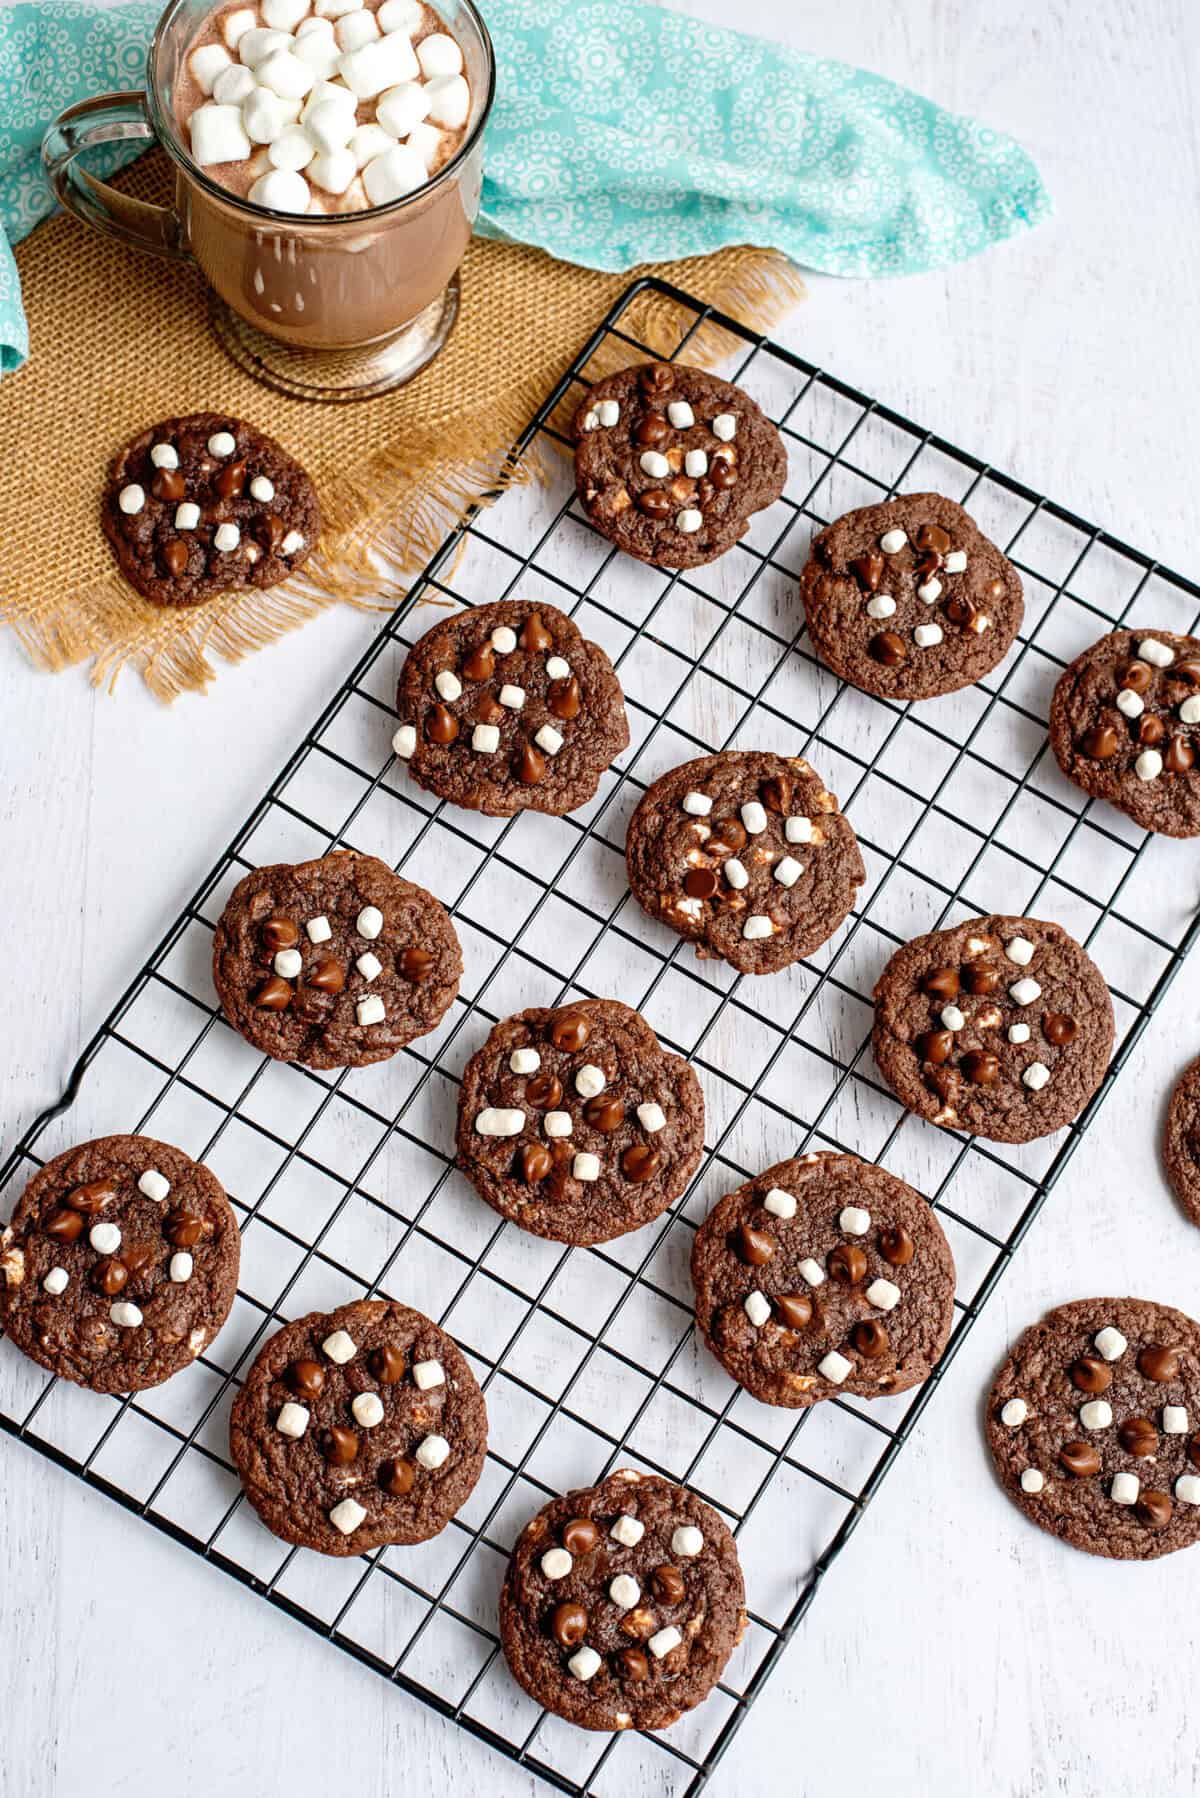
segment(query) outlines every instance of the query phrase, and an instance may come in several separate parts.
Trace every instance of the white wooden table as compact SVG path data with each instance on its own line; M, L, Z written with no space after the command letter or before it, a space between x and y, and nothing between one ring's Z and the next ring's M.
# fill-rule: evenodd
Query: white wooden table
M1199 1311L1200 1241L1172 1205L1155 1157L1164 1100L1180 1063L1197 1049L1193 977L1184 974L1013 1267L713 1782L713 1791L860 1793L885 1777L896 1791L1155 1795L1194 1789L1195 1562L1175 1556L1143 1567L1102 1563L1061 1548L1025 1523L992 1483L980 1435L980 1395L1007 1341L1049 1305L1090 1293L1130 1291ZM1200 12L1179 0L1011 0L997 8L972 0L740 1L738 24L876 69L1019 136L1036 156L1057 203L1056 217L1033 234L946 274L873 285L813 280L810 300L778 334L809 357L1188 573L1198 571L1193 404L1200 382L1200 234L1196 230ZM20 1798L81 1794L371 1794L418 1789L532 1791L534 1782L32 1454L0 1442L0 1638L6 1675L0 1792ZM58 1090L74 1056L374 628L348 611L327 617L221 678L211 696L161 709L129 678L115 701L90 689L81 673L37 678L2 636L3 915L13 926L0 1000L6 1054L5 1149ZM724 0L687 0L680 10L728 21ZM1196 883L1196 851L1179 846L1179 881Z

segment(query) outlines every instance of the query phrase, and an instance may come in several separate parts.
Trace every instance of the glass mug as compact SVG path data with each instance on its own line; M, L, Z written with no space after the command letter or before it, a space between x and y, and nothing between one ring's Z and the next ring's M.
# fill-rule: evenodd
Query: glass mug
M216 296L212 317L217 336L239 367L295 397L329 400L358 399L389 390L412 378L437 354L453 328L459 305L459 268L479 209L483 134L494 96L495 70L492 41L472 0L438 0L437 11L461 46L472 99L467 133L456 155L418 192L370 210L295 216L259 206L223 188L194 163L174 115L173 96L187 49L213 8L213 0L171 0L156 29L148 54L145 91L98 96L67 109L46 133L42 156L58 199L75 216L137 249L198 264ZM175 206L162 208L133 199L77 166L79 153L98 144L155 138L174 164Z

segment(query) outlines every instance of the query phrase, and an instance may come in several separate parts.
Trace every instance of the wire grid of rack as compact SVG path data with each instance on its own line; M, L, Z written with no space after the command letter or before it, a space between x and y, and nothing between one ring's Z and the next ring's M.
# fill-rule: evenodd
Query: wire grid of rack
M564 456L546 484L513 489L451 533L83 1053L61 1102L35 1123L0 1175L8 1206L34 1169L71 1142L105 1130L145 1131L178 1144L211 1166L233 1196L243 1230L242 1284L228 1325L195 1365L159 1389L112 1402L49 1378L9 1348L0 1353L0 1424L554 1785L575 1792L700 1790L939 1382L1200 929L1189 889L1164 875L1178 847L1149 838L1063 781L1044 742L1048 693L1065 662L1097 634L1127 619L1188 632L1200 611L1200 588L675 288L640 281L621 298L517 444L515 456L566 443L561 426L598 369L649 354L634 325L647 291L673 307L679 356L715 321L739 348L728 371L776 418L790 451L786 493L711 567L675 576L621 558L581 517ZM926 1191L950 1237L958 1268L955 1332L941 1365L921 1390L869 1405L846 1397L798 1414L765 1408L740 1391L694 1341L687 1267L693 1232L714 1198L772 1161L815 1145L877 1160ZM420 1304L459 1339L487 1391L491 1439L484 1476L463 1513L432 1543L342 1561L285 1548L243 1503L227 1454L227 1418L240 1376L266 1335L289 1317L378 1292ZM724 1514L738 1536L752 1619L717 1691L670 1731L597 1738L543 1713L509 1679L495 1635L495 1603L508 1549L526 1518L559 1489L593 1482L621 1463L687 1482ZM689 1192L657 1223L608 1245L576 1251L522 1235L481 1204L452 1166L456 1082L492 1023L523 1005L608 993L626 998L697 1068L707 1096L706 1156ZM991 909L1056 917L1092 949L1114 992L1119 1046L1103 1088L1069 1132L1021 1148L968 1139L907 1118L876 1076L869 1048L871 986L888 955L914 932ZM250 866L317 855L338 845L378 854L435 890L452 911L467 963L460 996L437 1032L379 1067L325 1075L260 1059L218 1017L209 972L212 927L232 886ZM611 652L627 696L633 742L590 806L572 817L489 820L434 802L390 757L395 679L406 648L434 619L422 600L467 604L512 595L556 603ZM623 828L646 784L681 759L735 744L808 754L856 826L869 870L856 912L811 961L759 982L707 962L640 913L623 881ZM848 507L921 486L958 496L1022 569L1028 602L1023 637L998 671L974 689L914 708L872 699L836 682L808 652L795 584L813 530Z

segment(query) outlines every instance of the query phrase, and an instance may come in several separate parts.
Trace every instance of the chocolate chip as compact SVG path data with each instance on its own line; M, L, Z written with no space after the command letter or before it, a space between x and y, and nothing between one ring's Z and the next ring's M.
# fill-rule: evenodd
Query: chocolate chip
M884 571L885 564L883 554L878 551L872 551L851 561L850 567L857 580L860 587L865 591L873 593L877 590Z
M552 682L548 690L547 701L550 711L560 719L569 721L578 716L582 705L580 682L573 676Z
M744 827L737 818L726 818L717 822L705 844L706 853L716 858L726 858L737 854L747 843L748 835Z
M1158 1447L1158 1435L1154 1424L1148 1417L1134 1415L1123 1420L1118 1429L1118 1439L1124 1451L1135 1458L1150 1458L1156 1455Z
M220 497L227 499L240 496L244 488L247 464L243 458L235 461L225 463L218 472L214 480L214 489Z
M1101 1458L1095 1447L1089 1443L1081 1440L1066 1442L1059 1451L1059 1459L1064 1469L1074 1477L1083 1478L1092 1476L1100 1470Z
M913 572L916 579L920 582L925 582L935 575L941 570L943 563L942 555L938 552L933 550L927 550L916 561Z
M650 1576L649 1585L652 1594L662 1603L669 1606L677 1605L683 1600L686 1590L686 1584L682 1574L678 1568L670 1564L665 1564L654 1569Z
M114 1296L124 1288L129 1278L129 1270L120 1259L104 1258L93 1269L91 1275L92 1284L101 1292L107 1296Z
M285 1009L291 1004L293 996L292 989L288 982L278 975L271 975L253 997L253 1003L256 1007L271 1011L279 1011Z
M553 1158L549 1149L542 1143L524 1145L518 1153L517 1159L519 1176L527 1185L536 1185L546 1178L553 1166Z
M595 1548L599 1540L599 1530L594 1522L587 1518L576 1518L568 1521L561 1530L562 1545L575 1557L583 1556Z
M1118 670L1118 684L1123 689L1143 695L1149 688L1153 679L1153 671L1149 664L1137 659L1128 662Z
M168 574L176 579L186 571L189 557L187 545L180 539L175 538L167 542L162 551L162 559Z
M309 970L305 978L307 985L325 993L334 994L341 992L345 984L345 971L340 963L332 958L324 958Z
M657 487L645 490L638 495L635 502L638 510L651 519L657 521L662 520L673 514L677 508L666 488Z
M321 1451L325 1459L332 1465L348 1465L357 1458L360 1444L358 1435L350 1429L335 1425L322 1435L321 1442Z
M551 1619L551 1633L561 1648L572 1648L582 1642L587 1632L589 1620L587 1610L577 1602L565 1601L557 1606Z
M84 1225L83 1217L79 1211L64 1208L55 1211L44 1224L43 1229L45 1234L55 1240L67 1243L75 1241L81 1235Z
M190 1249L206 1234L203 1219L182 1211L176 1211L169 1215L164 1227L164 1232L173 1247L183 1249Z
M299 927L294 920L288 917L276 915L267 919L262 926L262 942L267 952L272 954L280 950L293 947L300 939Z
M1085 732L1079 744L1082 753L1092 759L1105 760L1117 755L1120 745L1120 740L1115 729L1110 724L1098 724Z
M793 782L784 774L769 778L760 783L759 794L762 804L767 811L786 817L792 810Z
M675 382L674 371L668 363L656 362L643 367L639 372L639 383L644 393L651 396L662 395L671 389Z
M1064 1046L1073 1041L1077 1033L1077 1026L1075 1020L1067 1014L1059 1013L1046 1013L1042 1020L1042 1029L1047 1041L1056 1046Z
M940 557L948 554L952 546L950 536L944 528L935 523L924 523L919 527L916 537L916 546L919 550L936 552Z
M738 481L738 473L732 462L724 455L715 454L710 464L709 477L713 486L720 490L730 490Z
M554 1017L548 1034L554 1046L567 1053L575 1053L584 1047L590 1038L591 1028L588 1018L582 1013L571 1011L559 1011Z
M533 611L527 616L519 635L520 646L527 651L543 651L552 647L553 637L545 625L539 612Z
M773 1302L783 1323L790 1329L803 1329L811 1322L813 1314L813 1302L807 1294L796 1293L775 1295Z
M407 1359L403 1350L397 1344L385 1344L371 1352L368 1358L368 1365L375 1378L383 1385L397 1384L404 1376L407 1365Z
M656 411L648 411L639 422L635 434L637 443L644 447L655 447L665 441L671 433L671 427L665 415Z
M996 969L975 964L962 967L961 974L963 989L972 996L986 996L994 993L1001 987L1001 975Z
M415 1481L415 1469L411 1461L401 1457L384 1461L379 1470L379 1484L390 1496L403 1497L410 1493Z
M403 949L398 959L399 970L403 977L416 984L420 984L430 977L434 968L434 957L431 952L419 947L411 946Z
M1156 1383L1168 1383L1177 1377L1180 1366L1179 1352L1173 1348L1157 1344L1150 1344L1142 1348L1137 1357L1137 1367L1144 1377Z
M588 1100L583 1107L584 1120L591 1127L607 1135L618 1129L625 1117L625 1106L621 1100L610 1094L600 1094Z
M643 1183L655 1177L662 1165L663 1157L659 1152L643 1144L636 1144L626 1149L621 1158L622 1171L627 1179L635 1183Z
M1191 743L1181 736L1177 735L1172 738L1164 760L1165 771L1169 773L1183 773L1188 771L1195 765L1195 752Z
M157 1259L157 1252L154 1246L147 1244L127 1244L122 1245L121 1258L130 1280L134 1280L150 1265Z
M716 891L720 883L717 875L712 869L692 868L685 874L683 883L685 895L702 899L711 897Z
M851 1286L860 1283L867 1273L867 1259L863 1249L856 1244L840 1244L833 1249L827 1258L827 1268L830 1278L840 1285Z
M903 640L894 632L887 631L875 635L871 640L868 647L869 653L875 661L885 666L897 666L905 661L907 653Z
M761 1266L771 1259L775 1252L775 1243L769 1234L755 1229L747 1223L743 1222L735 1233L735 1249L741 1260L748 1265Z
M185 498L186 484L182 473L178 470L161 469L156 472L151 484L151 491L154 497L164 502L177 502Z
M491 643L484 643L477 646L466 656L461 665L461 672L469 681L482 681L490 679L495 671L495 653Z
M1161 744L1166 734L1166 727L1162 719L1155 715L1147 713L1140 718L1138 726L1138 742L1143 745L1153 747Z
M879 1236L879 1251L885 1261L892 1266L906 1266L913 1260L915 1249L913 1238L902 1224L882 1227Z
M1090 1394L1100 1394L1108 1389L1113 1379L1112 1369L1101 1357L1086 1355L1078 1358L1072 1365L1070 1371L1071 1382L1080 1390Z
M442 745L446 745L456 740L459 734L459 722L444 704L438 703L431 708L426 721L426 735L430 741Z
M1135 1513L1140 1521L1153 1528L1163 1528L1170 1520L1173 1508L1171 1498L1167 1493L1157 1490L1141 1491L1135 1506Z
M649 1678L650 1671L648 1658L644 1652L635 1648L626 1648L619 1651L617 1658L624 1676L634 1683L640 1683Z
M977 609L969 597L962 592L950 596L945 602L942 609L948 620L962 628L970 627L977 615Z
M960 991L960 982L957 970L950 967L943 967L933 971L921 980L921 990L928 995L947 1002L957 997Z
M924 1034L918 1039L917 1046L920 1057L934 1065L943 1065L949 1058L953 1051L953 1034L946 1029Z
M1198 1432L1189 1439L1186 1450L1187 1459L1193 1467L1200 1469L1200 1432Z
M301 1358L289 1365L285 1375L286 1382L297 1395L307 1397L316 1397L323 1389L325 1376L322 1366L313 1359Z
M854 1326L850 1334L851 1345L867 1359L874 1359L886 1353L889 1346L889 1340L885 1327L879 1321L871 1319L861 1319Z
M101 1179L80 1186L66 1195L64 1202L70 1208L89 1215L99 1211L116 1196L116 1186L111 1180Z
M963 1057L961 1065L964 1076L975 1085L993 1085L999 1077L1000 1065L996 1055L986 1051L974 1050L969 1052Z
M1185 683L1192 688L1200 687L1200 660L1186 659L1174 665L1170 672L1173 678Z

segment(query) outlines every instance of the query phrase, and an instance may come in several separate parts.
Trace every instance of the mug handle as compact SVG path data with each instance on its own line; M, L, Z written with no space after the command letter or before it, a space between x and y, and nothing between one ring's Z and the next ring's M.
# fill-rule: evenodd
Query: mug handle
M166 258L190 260L182 223L174 209L137 200L76 166L76 158L87 148L104 143L153 140L156 135L148 117L145 92L100 95L78 103L64 111L46 133L41 146L42 161L59 202L76 217L130 247Z

